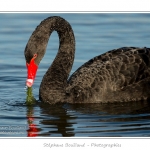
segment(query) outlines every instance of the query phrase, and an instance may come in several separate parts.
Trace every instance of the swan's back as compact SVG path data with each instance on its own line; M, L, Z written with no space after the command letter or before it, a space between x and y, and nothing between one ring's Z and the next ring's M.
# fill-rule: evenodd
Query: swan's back
M81 102L100 103L100 102L104 103L111 102L134 101L144 99L148 99L150 96L149 87L150 89L150 48L123 47L123 48L116 49L95 57L84 64L78 69L75 71L68 81L68 85L66 89L66 95L72 97L74 102L80 103Z

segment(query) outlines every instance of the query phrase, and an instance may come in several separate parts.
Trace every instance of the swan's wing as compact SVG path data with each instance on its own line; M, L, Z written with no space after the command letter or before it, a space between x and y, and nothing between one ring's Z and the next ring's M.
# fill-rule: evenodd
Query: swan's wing
M92 97L92 94L97 95L94 93L98 92L97 97L101 96L102 94L104 97L105 93L106 93L124 89L126 87L137 83L149 77L150 77L150 49L148 48L125 47L124 47L115 50L109 51L106 53L99 56L95 57L84 64L72 74L68 81L68 86L66 89L66 93L68 93L72 94L78 99L82 99L82 97L86 97L88 98Z

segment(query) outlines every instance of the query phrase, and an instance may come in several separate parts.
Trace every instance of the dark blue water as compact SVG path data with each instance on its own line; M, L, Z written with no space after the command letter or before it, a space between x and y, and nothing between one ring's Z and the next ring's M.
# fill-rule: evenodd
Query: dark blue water
M127 46L145 47L150 47L150 14L132 14L128 13L124 14L111 14L107 13L93 14L48 14L28 13L24 14L18 13L17 14L13 13L1 13L0 16L0 90L0 137L18 137L35 136L44 137L42 136L58 137L63 136L68 137L74 136L79 137L120 136L125 137L150 136L150 104L146 101L112 104L89 104L72 105L68 104L62 105L56 105L50 106L39 101L38 94L40 83L45 72L53 60L57 52L58 46L59 46L57 32L53 33L49 41L46 54L39 67L34 85L33 93L38 103L33 106L27 106L24 104L26 99L25 83L26 77L26 69L24 55L24 49L31 34L37 25L44 19L50 16L57 15L63 17L70 22L75 33L76 41L76 55L74 64L72 69L71 74L80 66L91 58L112 49Z

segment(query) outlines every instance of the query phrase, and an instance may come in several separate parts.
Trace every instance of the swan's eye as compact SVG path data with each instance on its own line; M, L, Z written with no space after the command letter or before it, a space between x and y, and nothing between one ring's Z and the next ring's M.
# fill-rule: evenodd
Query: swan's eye
M34 54L33 56L34 60L37 56L37 54Z

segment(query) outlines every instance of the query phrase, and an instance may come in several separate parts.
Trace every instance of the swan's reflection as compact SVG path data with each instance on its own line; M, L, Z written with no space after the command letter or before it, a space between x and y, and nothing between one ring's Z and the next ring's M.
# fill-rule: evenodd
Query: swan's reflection
M46 116L45 119L41 120L40 122L41 124L46 126L46 128L50 128L52 130L50 130L46 133L42 134L42 136L47 136L45 135L54 136L63 136L68 137L76 135L74 133L74 129L73 124L68 120L74 120L77 118L74 116L72 116L67 113L67 109L62 106L65 106L61 104L57 105L51 105L53 106L45 104L42 103L40 106L41 108L41 115L44 116L42 115Z
M27 106L27 115L28 127L29 129L27 131L27 136L30 137L34 137L38 136L38 131L39 131L36 124L34 122L34 109L32 105L31 106Z
M114 104L77 104L69 105L71 104L53 105L49 105L41 103L40 102L41 116L40 123L42 128L42 132L38 135L41 136L59 136L68 137L81 135L84 136L104 136L103 132L107 132L108 136L110 136L112 132L114 133L119 131L120 132L130 131L132 129L128 129L128 127L133 126L132 130L137 130L139 129L135 127L139 125L139 123L136 124L136 120L137 122L144 117L139 114L150 113L149 104L147 101L141 101L139 102L118 103ZM150 119L150 115L146 115L146 119ZM141 128L143 126L142 122L140 122L140 123ZM110 134L108 133L111 132Z

